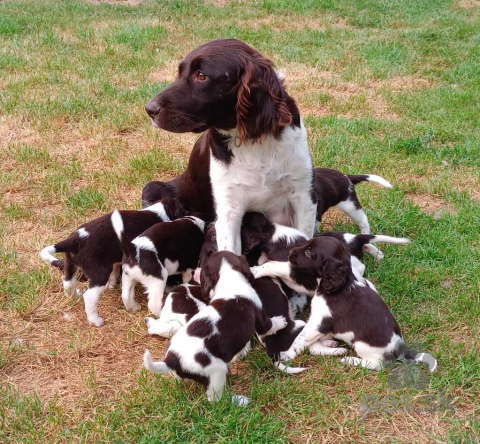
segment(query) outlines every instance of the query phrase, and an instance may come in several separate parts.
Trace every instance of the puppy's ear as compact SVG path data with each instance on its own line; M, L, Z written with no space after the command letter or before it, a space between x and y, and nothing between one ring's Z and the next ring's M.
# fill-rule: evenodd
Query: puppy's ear
M216 260L214 265L211 261L207 260L205 264L201 269L201 278L200 276L202 297L207 300L211 300L211 293L214 289L219 279L219 267L215 266L216 264Z
M260 245L262 241L260 233L248 229L244 230L242 228L242 253L247 254L251 253L254 249Z
M287 104L287 96L282 82L275 72L273 62L261 56L248 56L245 61L243 72L238 88L237 97L237 125L241 142L248 140L255 142L265 135L277 136L282 128L291 124L293 119L292 115Z
M176 199L172 198L171 205L171 210L173 218L173 219L177 219L181 218L185 216L187 212L186 211L182 204Z
M340 289L345 285L349 271L351 267L349 257L345 255L342 259L330 258L324 259L323 264L322 275L320 283L320 289L327 293L331 293Z
M255 281L255 279L248 263L248 261L245 255L241 255L241 270L242 274L246 277L250 284L253 285Z

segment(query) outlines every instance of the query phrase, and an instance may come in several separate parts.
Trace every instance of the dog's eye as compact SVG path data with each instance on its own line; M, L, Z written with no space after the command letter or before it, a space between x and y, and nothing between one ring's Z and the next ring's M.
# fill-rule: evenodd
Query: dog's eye
M207 77L203 72L199 71L198 71L196 75L196 79L200 81L205 81Z
M306 249L308 250L305 250L305 255L307 258L311 258L311 253L310 249Z

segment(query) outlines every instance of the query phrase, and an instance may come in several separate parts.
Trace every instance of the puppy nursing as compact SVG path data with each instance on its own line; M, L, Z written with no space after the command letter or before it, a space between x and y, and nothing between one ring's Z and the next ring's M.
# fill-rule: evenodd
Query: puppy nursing
M213 254L202 271L201 275L203 296L210 298L210 304L196 315L172 337L164 362L153 362L149 351L145 352L144 361L145 367L153 372L164 373L171 372L182 378L188 378L198 382L205 386L209 401L218 400L222 395L228 371L228 365L248 346L250 339L255 332L261 336L270 336L286 326L286 319L280 316L271 318L266 315L259 297L252 287L253 277L245 258L223 251Z

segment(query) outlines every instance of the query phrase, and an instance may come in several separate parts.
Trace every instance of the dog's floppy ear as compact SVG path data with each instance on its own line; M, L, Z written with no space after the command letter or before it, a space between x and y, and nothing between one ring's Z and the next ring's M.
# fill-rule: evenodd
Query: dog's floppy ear
M262 238L261 233L253 230L248 229L242 230L242 254L249 254L257 247L262 243Z
M245 142L247 139L253 142L258 141L262 136L267 135L277 136L281 128L290 125L293 119L292 115L287 104L287 96L282 82L275 72L273 62L259 55L246 57L243 68L243 73L238 87L237 98L237 125L241 142Z
M205 300L210 300L212 296L211 293L214 289L219 279L220 268L217 263L218 261L210 259L206 261L206 265L202 266L200 279L201 283L201 289L202 295Z
M250 284L253 285L255 281L255 279L248 263L248 261L245 255L241 255L243 256L240 256L242 260L241 261L242 266L241 270L242 274L246 277Z
M172 214L172 220L181 218L185 216L187 212L186 211L182 204L176 199L175 198L171 198L170 210Z
M331 293L337 291L345 285L351 266L349 255L345 252L340 259L331 257L323 260L322 275L320 283L320 289L327 293Z

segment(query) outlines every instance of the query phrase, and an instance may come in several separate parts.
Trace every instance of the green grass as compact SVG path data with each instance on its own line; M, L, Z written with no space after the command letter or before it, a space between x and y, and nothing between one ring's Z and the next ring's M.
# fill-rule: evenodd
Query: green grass
M474 443L480 433L480 362L479 358L480 277L480 7L466 8L451 0L335 0L235 0L222 4L192 0L148 0L137 6L70 1L21 1L0 2L0 300L0 441L8 443L66 442L157 443L422 442ZM376 173L397 185L392 191L364 183L356 189L369 217L373 232L412 238L408 247L382 246L386 256L381 264L367 257L367 273L397 318L408 341L418 341L437 356L440 367L425 390L394 390L388 385L391 369L378 373L341 366L336 358L299 357L294 364L309 367L309 371L294 378L276 372L258 343L243 363L233 366L228 392L250 396L250 405L243 410L224 401L209 406L200 387L191 383L158 377L140 370L143 350L149 347L157 358L163 356L165 342L148 337L142 320L147 310L132 315L123 310L119 290L108 291L99 304L106 322L102 330L87 326L82 300L63 296L60 273L39 262L38 250L65 237L85 221L116 208L139 208L142 185L153 179L171 179L183 171L196 136L171 134L152 129L143 109L145 103L170 83L177 62L194 47L213 38L239 37L270 57L286 75L289 91L298 101L303 115L315 164L349 173ZM411 395L416 408L443 390L454 399L455 412L413 413L377 411L362 419L362 396ZM357 233L354 223L328 215L324 226Z

